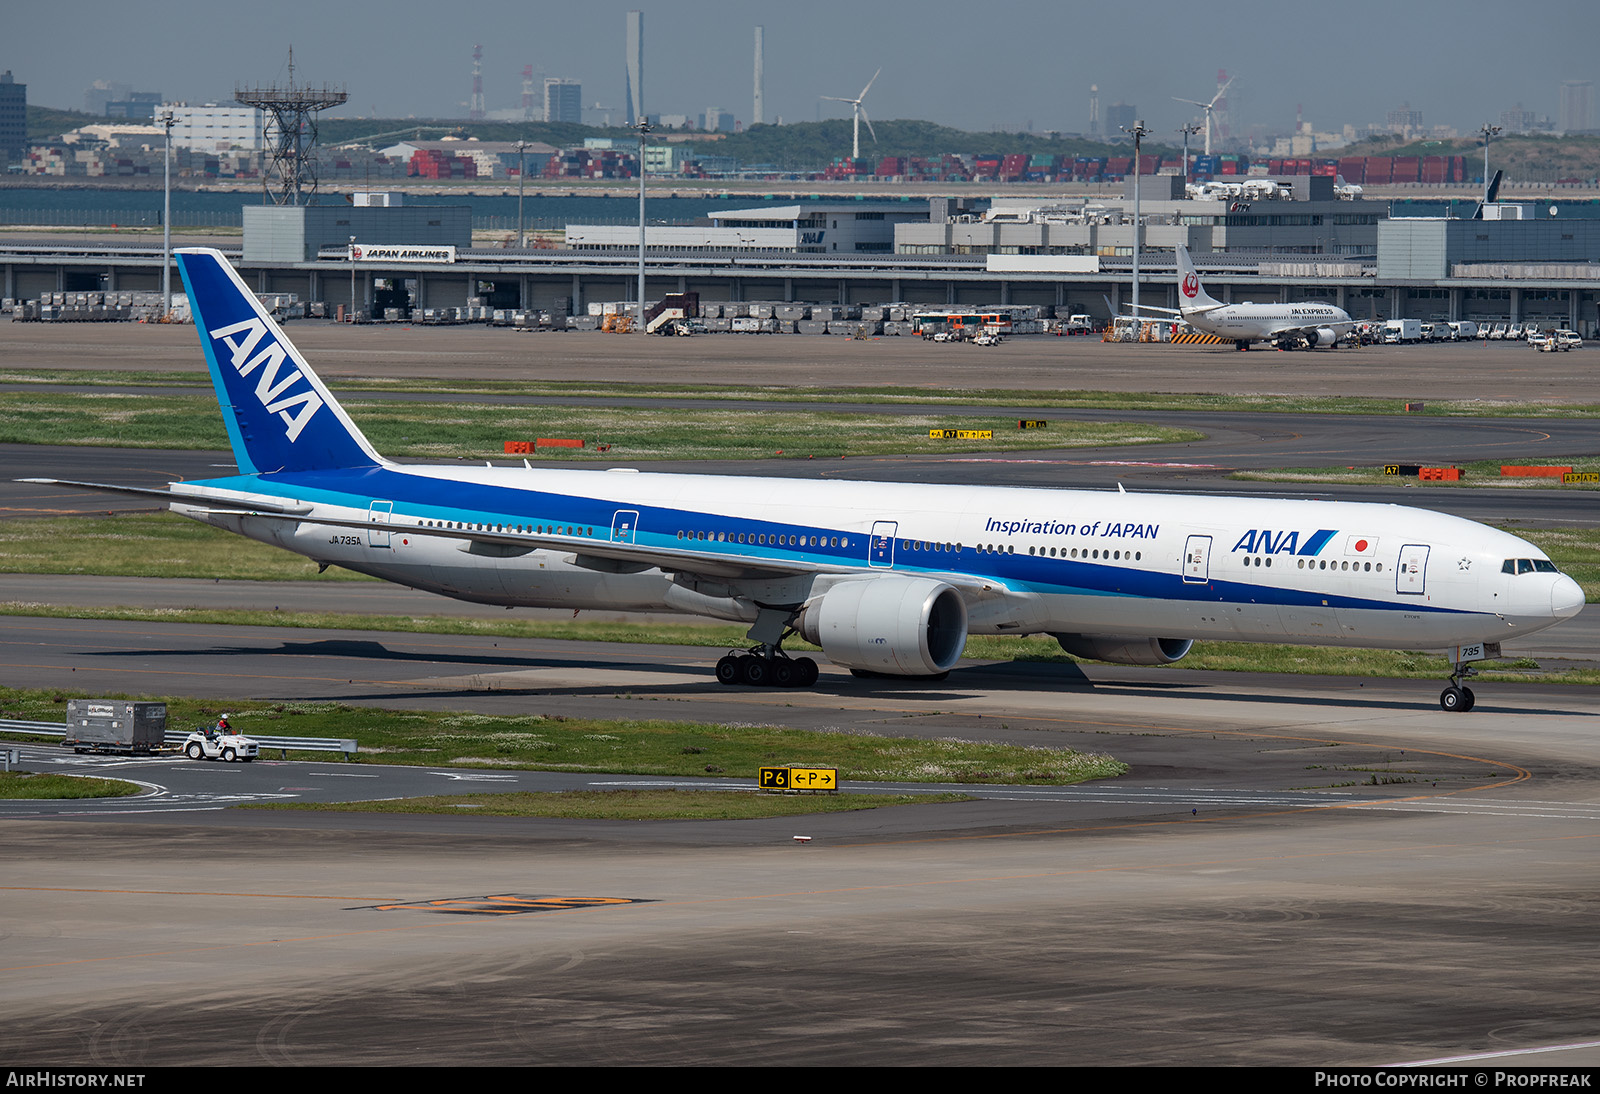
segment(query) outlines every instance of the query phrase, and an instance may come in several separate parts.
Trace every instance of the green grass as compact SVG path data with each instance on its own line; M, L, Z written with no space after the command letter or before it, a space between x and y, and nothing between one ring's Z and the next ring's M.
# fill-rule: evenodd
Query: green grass
M0 572L140 577L176 577L231 580L376 580L333 566L319 577L316 563L302 556L164 512L100 517L60 517L0 522Z
M81 799L128 796L139 793L141 788L126 781L102 778L11 771L0 773L0 799L12 800Z
M755 779L759 767L793 765L837 768L841 779L1062 785L1123 774L1127 766L1110 757L1061 749L976 742L954 739L926 740L854 733L799 730L767 725L730 725L658 720L606 720L543 715L497 716L457 712L389 710L330 703L263 703L247 700L198 700L189 698L116 696L167 702L169 729L207 723L226 711L235 727L245 734L353 738L360 742L360 758L389 764L436 765L671 776L714 776ZM45 721L65 720L65 692L0 688L0 717Z
M406 799L328 804L304 803L258 803L240 807L249 809L417 814L471 814L516 817L629 820L701 820L756 819L854 811L902 805L962 802L978 800L964 794L775 794L728 791L675 790L614 790L549 793L511 793L443 795Z
M966 451L1000 451L1178 442L1201 439L1197 431L1126 423L1059 421L1043 432L1017 430L1015 418L985 419L741 409L684 411L673 408L512 406L441 402L414 403L345 401L346 409L378 450L395 457L504 459L504 442L542 437L574 437L586 440L586 448L540 450L539 462L795 458ZM0 443L211 449L226 449L229 442L211 396L30 392L0 394ZM993 440L930 440L930 428L993 429Z
M468 385L451 379L342 377L334 385L341 401L364 392L495 395L513 396L534 404L547 397L611 399L697 399L764 402L841 402L1080 409L1342 414L1394 416L1415 416L1404 410L1404 399L1354 396L1298 396L1257 394L1146 393L1085 390L1044 391L974 387L870 385L771 386L652 383L638 384L570 381L474 380ZM0 383L100 386L194 386L198 393L210 393L210 381L203 371L83 371L52 369L0 369ZM1429 400L1422 417L1600 417L1600 404L1555 405L1539 401Z

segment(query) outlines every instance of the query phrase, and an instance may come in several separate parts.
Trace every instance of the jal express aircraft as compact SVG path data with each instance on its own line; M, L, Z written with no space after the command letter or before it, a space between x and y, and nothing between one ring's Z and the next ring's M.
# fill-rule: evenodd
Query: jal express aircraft
M1450 651L1456 668L1440 702L1447 711L1472 708L1469 661L1498 655L1498 643L1574 617L1585 600L1579 587L1529 542L1464 519L1391 505L918 484L887 484L610 471L396 464L379 455L219 252L192 248L176 254L240 474L149 489L84 483L61 484L161 499L176 513L334 565L463 600L513 606L680 612L748 623L751 648L722 657L715 670L723 684L811 685L818 679L814 660L787 656L780 642L792 633L820 646L830 661L860 674L939 678L956 664L968 634L1050 634L1072 655L1127 664L1174 663L1200 638Z
M1235 341L1238 349L1246 350L1251 342L1269 341L1279 348L1300 348L1335 347L1340 336L1355 324L1344 310L1327 304L1312 302L1269 304L1244 303L1224 304L1210 297L1204 289L1186 247L1176 247L1180 306L1177 310L1141 305L1141 309L1178 315L1197 330Z

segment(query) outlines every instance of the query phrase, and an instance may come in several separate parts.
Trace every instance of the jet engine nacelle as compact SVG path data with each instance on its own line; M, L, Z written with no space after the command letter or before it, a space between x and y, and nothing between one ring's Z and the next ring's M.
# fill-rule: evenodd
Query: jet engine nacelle
M1193 639L1153 638L1128 638L1116 636L1072 634L1053 634L1064 651L1076 657L1121 664L1140 665L1158 665L1174 663L1187 655L1193 644Z
M1331 346L1337 342L1338 335L1332 328L1322 327L1316 330L1314 336L1314 345L1322 347Z
M820 646L831 661L848 668L893 675L936 675L948 671L960 657L967 637L968 618L964 602L953 586L934 579L886 575L843 581L831 586L823 596L807 605L795 624L803 639Z

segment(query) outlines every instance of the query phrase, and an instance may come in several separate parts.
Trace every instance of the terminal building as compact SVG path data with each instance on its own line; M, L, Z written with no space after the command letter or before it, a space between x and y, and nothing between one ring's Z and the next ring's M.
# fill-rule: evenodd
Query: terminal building
M1358 320L1400 318L1538 323L1594 336L1600 323L1600 221L1583 215L1585 203L1500 203L1480 218L1388 217L1385 203L1332 197L1312 191L1266 199L1149 199L1140 265L1141 303L1177 307L1173 247L1188 245L1212 295L1225 302L1315 301L1338 305ZM1105 319L1124 310L1131 291L1133 232L1130 201L996 202L981 212L954 199L882 202L828 199L720 210L703 225L647 227L646 298L693 291L703 303L752 301L847 305L896 303L940 307L1035 306ZM447 308L473 305L582 315L591 303L634 301L637 293L637 225L570 225L566 250L473 248L468 206L373 206L369 204L247 208L244 244L230 253L253 288L338 305L370 306L384 286L404 285L414 307ZM160 285L160 250L83 246L50 249L0 246L0 295L12 300L36 299L46 292L153 290ZM350 258L352 235L358 244L447 249L448 258L424 262Z
M832 201L819 201L724 210L713 213L703 225L646 225L644 245L647 253L696 254L755 252L819 255L869 255L894 253L900 227L926 224L930 216L928 200L881 201ZM638 225L594 225L570 224L565 232L568 250L586 253L637 253L640 244Z
M1248 179L1226 186L1204 187L1205 197L1188 199L1178 176L1153 176L1143 180L1139 214L1144 224L1143 245L1157 261L1181 242L1193 252L1250 256L1305 255L1372 258L1376 252L1378 222L1387 215L1389 203L1337 196L1333 177L1305 176ZM975 213L959 202L935 203L927 222L896 229L897 254L1079 254L1132 257L1134 211L1131 179L1121 200L1087 198L1043 203L1037 198L997 198L984 213Z

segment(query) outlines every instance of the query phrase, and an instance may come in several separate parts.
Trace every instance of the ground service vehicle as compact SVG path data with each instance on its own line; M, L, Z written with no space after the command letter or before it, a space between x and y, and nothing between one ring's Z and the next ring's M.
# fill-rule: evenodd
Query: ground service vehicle
M137 702L120 700L74 699L68 702L67 729L63 743L77 752L106 752L126 754L154 753L163 750L167 719L167 705L161 702Z
M250 762L257 757L259 750L258 741L238 733L202 727L189 734L183 745L183 752L192 760L206 759L211 760Z
M1389 344L1416 343L1422 340L1422 325L1420 321L1412 319L1390 319L1384 323L1384 343Z

